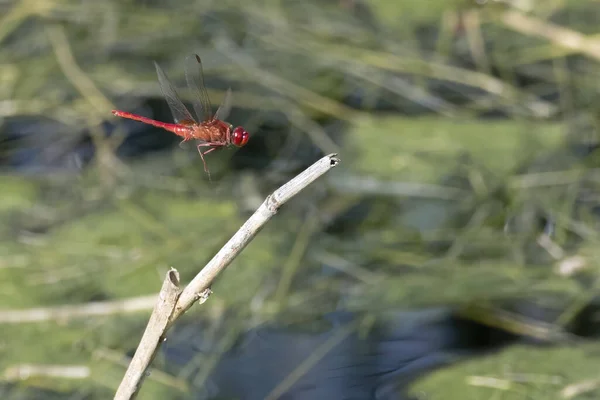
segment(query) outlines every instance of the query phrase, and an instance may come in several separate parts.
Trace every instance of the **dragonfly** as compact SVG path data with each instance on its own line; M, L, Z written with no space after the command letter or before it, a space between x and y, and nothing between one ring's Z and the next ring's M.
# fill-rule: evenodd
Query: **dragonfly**
M216 150L231 146L241 147L246 145L251 135L241 126L233 127L233 125L225 121L229 115L232 107L231 98L231 89L227 90L225 97L215 113L212 112L212 106L204 82L204 76L201 58L196 54L186 57L185 74L188 87L193 95L192 104L197 118L194 118L177 93L176 89L158 63L154 62L161 90L167 102L175 123L166 123L124 111L112 110L112 115L137 121L163 129L183 138L181 143L191 140L200 140L197 149L202 159L205 171L210 179L210 172L207 166L204 156Z

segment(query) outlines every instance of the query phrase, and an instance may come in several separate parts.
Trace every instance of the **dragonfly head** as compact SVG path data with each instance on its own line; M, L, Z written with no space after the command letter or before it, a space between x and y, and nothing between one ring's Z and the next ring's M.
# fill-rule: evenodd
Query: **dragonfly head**
M249 134L243 127L239 126L232 130L233 131L231 136L231 140L234 145L238 147L242 147L242 146L246 145L249 139Z

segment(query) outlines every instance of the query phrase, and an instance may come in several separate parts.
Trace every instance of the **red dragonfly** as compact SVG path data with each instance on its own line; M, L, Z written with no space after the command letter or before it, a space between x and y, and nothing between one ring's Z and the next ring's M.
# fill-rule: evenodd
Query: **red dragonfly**
M194 95L193 106L198 118L194 118L181 100L172 84L160 66L155 62L156 69L161 89L173 116L175 123L167 123L158 121L124 111L112 110L113 115L134 120L167 130L183 138L183 142L194 139L203 141L197 147L203 162L205 172L211 177L203 156L215 150L232 145L239 147L245 146L249 139L249 134L243 127L239 126L234 129L232 125L224 121L228 116L231 110L231 89L228 90L223 101L215 113L213 114L210 100L204 84L204 79L201 59L197 54L186 58L185 76L189 88Z

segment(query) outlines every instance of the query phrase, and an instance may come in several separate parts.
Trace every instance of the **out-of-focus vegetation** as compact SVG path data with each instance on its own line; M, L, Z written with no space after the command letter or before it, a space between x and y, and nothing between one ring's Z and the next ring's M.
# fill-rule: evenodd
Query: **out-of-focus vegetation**
M21 0L0 2L0 299L2 399L107 398L114 392L142 333L152 304L146 297L155 294L168 267L178 268L185 283L194 276L269 192L326 153L339 152L343 164L284 208L216 282L211 300L187 313L186 322L201 320L216 326L233 310L245 329L270 321L312 321L342 307L370 321L386 310L450 306L476 321L547 342L559 342L552 349L521 346L444 369L418 381L409 389L430 399L511 398L567 399L571 389L597 396L597 345L562 341L583 309L595 305L599 249L598 94L600 75L597 30L600 8L595 1L421 1L355 0L86 1ZM177 138L135 122L115 119L109 111L115 108L170 122L152 64L155 59L182 88L184 58L193 52L202 56L209 93L216 108L229 85L235 93L231 123L244 126L252 135L247 147L206 156L214 181L209 183L194 146L179 146ZM203 380L184 371L175 376L167 358L159 357L141 393L143 399L190 398ZM89 302L137 301L142 305L135 311L87 316ZM542 315L522 315L521 300L548 311ZM61 306L70 306L61 316L40 317ZM26 365L39 366L43 372L26 375ZM592 317L587 335L595 334Z

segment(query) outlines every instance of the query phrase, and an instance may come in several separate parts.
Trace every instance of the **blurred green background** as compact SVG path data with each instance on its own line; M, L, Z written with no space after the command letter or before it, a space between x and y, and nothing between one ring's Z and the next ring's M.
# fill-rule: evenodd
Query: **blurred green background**
M477 323L533 340L420 376L402 390L429 399L524 399L599 398L596 314L600 215L598 141L599 37L600 5L594 1L544 1L234 0L138 1L5 0L0 2L0 362L2 399L96 399L112 397L139 340L167 268L179 269L184 283L191 279L271 192L325 154L338 152L342 163L286 205L215 283L210 301L189 311L181 323L216 326L235 319L241 331L267 323L316 329L325 314L341 309L357 316L362 335L390 310L424 310L439 306ZM194 145L183 145L170 133L110 115L114 108L172 123L151 62L158 61L186 100L184 58L195 52L202 57L208 91L216 108L228 87L232 87L234 108L228 122L243 126L252 134L247 147L214 152L206 157L214 181L209 182ZM140 395L143 399L192 398L207 372L175 372L168 357L159 355Z

